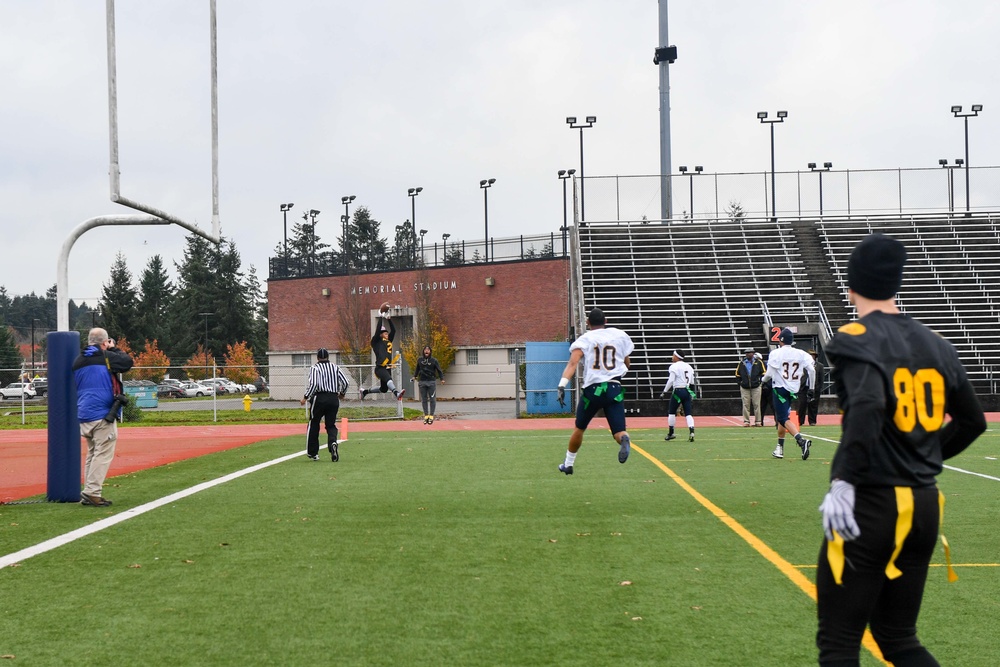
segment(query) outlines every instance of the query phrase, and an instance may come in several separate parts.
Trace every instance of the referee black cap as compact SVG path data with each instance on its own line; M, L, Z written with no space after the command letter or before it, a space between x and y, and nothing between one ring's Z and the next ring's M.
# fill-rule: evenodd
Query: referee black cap
M325 348L319 348L317 352L317 360L329 360L329 351Z

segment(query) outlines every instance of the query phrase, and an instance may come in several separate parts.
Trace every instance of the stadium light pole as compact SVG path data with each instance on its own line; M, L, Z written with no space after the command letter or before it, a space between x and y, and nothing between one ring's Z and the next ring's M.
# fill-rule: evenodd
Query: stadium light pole
M949 212L954 212L954 170L961 167L965 162L962 158L955 158L955 164L950 165L948 159L939 159L937 163L947 170L948 180L948 198Z
M973 104L969 112L962 113L962 105L955 105L950 108L955 117L962 118L964 122L965 156L964 162L966 194L966 212L970 213L970 192L969 169L969 140L968 119L979 115L983 108L983 104Z
M833 166L831 162L824 162L822 168L817 167L817 163L811 162L806 166L812 171L818 173L819 185L819 215L823 217L823 173L831 170Z
M567 185L568 179L576 173L576 169L570 169L566 170L560 170L556 173L558 177L562 182L563 208L563 225L560 230L563 234L563 256L565 257L567 253L568 208L567 207Z
M314 209L310 209L309 211L303 214L303 219L311 223L311 242L310 265L311 271L314 271L315 257L315 227L317 223L317 218L321 211Z
M420 264L423 265L424 263L424 237L428 230L424 229L419 230L420 236Z
M772 221L777 222L775 194L776 196L775 177L775 154L774 125L777 123L783 123L788 114L787 110L776 111L776 118L772 119L768 119L768 112L764 111L757 113L757 117L761 123L770 125L771 170L772 198L771 204L772 212Z
M577 123L577 117L567 117L566 122L571 129L580 129L580 172L581 176L580 181L580 219L585 220L584 173L584 137L583 130L592 127L597 121L597 116L586 116L584 123Z
M408 188L408 195L411 200L411 216L413 243L413 258L414 268L416 265L416 245L417 235L415 215L415 199L422 191L422 187Z
M442 236L443 240L442 247L442 263L445 264L447 263L447 240L451 235L448 233L443 233ZM435 261L436 264L436 258Z
M693 176L703 172L703 166L695 166L690 174L687 166L681 165L683 166L679 166L679 171L683 174L688 174L689 180L689 204L690 212L689 210L690 219L693 223L694 219L693 192Z
M31 327L31 369L33 373L35 369L35 322L39 320L36 318L32 318Z
M349 244L349 239L348 235L350 215L349 214L349 205L356 199L356 195L342 196L342 203L345 208L345 213L342 218L343 228L343 246L342 251L344 255L345 271L349 273L350 269Z
M489 245L488 222L488 190L496 182L495 178L480 180L480 187L483 191L484 195L484 220L485 226L484 247L485 251L484 260L487 264L489 261Z
M208 316L214 316L214 313L203 312L198 315L204 317L204 341L205 363L205 369L206 367L205 376L207 380L209 365L208 344L207 346L208 339Z
M287 277L288 254L287 241L287 212L295 205L292 203L280 204L280 210L283 214L284 245L284 255L285 277Z

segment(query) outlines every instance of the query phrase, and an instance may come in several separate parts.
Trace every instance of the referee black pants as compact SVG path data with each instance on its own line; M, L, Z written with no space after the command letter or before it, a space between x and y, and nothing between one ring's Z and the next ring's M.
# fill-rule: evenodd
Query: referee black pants
M858 665L860 646L865 628L869 627L885 658L898 667L931 667L939 664L917 639L916 629L929 563L937 541L941 509L938 489L934 486L921 488L901 487L857 487L856 492L855 518L860 529L860 536L852 542L829 542L824 539L819 555L817 575L818 615L817 643L820 665L843 666Z
M318 455L319 449L319 438L320 422L325 420L325 426L328 436L328 443L336 441L338 433L336 422L339 406L339 396L335 393L320 392L316 394L307 402L309 419L307 435L307 455L314 456Z

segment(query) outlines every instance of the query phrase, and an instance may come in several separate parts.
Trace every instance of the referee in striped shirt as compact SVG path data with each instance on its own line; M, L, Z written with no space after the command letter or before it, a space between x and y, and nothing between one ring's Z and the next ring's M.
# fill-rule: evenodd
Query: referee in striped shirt
M338 433L336 422L340 402L348 388L348 380L336 364L330 363L328 349L320 348L317 352L317 363L311 367L304 396L299 403L304 406L308 402L309 422L307 436L307 455L310 460L318 460L320 422L325 419L325 426L328 436L328 448L333 462L340 460L337 443Z

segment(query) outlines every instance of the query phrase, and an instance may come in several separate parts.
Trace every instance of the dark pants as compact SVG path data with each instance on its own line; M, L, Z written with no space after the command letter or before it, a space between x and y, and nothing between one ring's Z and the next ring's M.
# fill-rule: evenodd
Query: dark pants
M436 381L432 380L430 381L418 381L419 392L424 415L434 416L436 408Z
M379 379L380 383L377 391L381 393L385 393L389 391L388 383L391 381L391 371L389 368L381 366L376 366L374 369L375 376ZM373 393L377 390L373 386L371 389L367 389L365 393Z
M842 544L842 552L824 539L819 556L817 575L818 615L817 643L820 665L858 664L860 646L865 629L868 625L885 658L898 667L938 664L920 643L916 635L916 626L929 564L937 540L940 514L939 493L936 487L857 487L855 517L860 529L860 538ZM886 575L896 544L897 527L901 533L902 547L891 569L894 579ZM842 563L842 582L837 584L834 572ZM910 520L912 524L908 531L904 528Z
M325 426L328 436L328 443L336 442L338 433L336 421L340 403L337 393L318 393L307 402L309 419L307 435L307 454L311 456L319 455L319 438L320 422L325 420Z
M689 415L693 416L692 407L692 393L686 388L680 388L673 391L669 400L668 407L668 415L675 415L680 407L683 406L685 416Z
M808 425L816 425L818 412L819 400L817 395L812 402L807 400L807 393L803 390L799 397L799 401L796 410L800 426Z
M626 430L625 412L623 403L624 391L620 384L616 382L605 382L589 386L584 389L578 403L575 422L576 429L586 430L593 417L602 409L612 434L618 433Z

